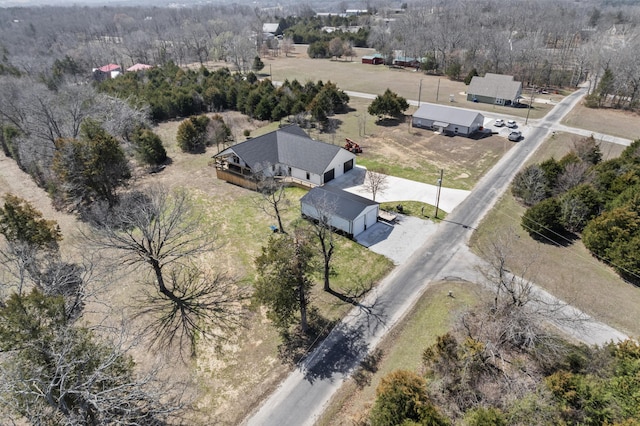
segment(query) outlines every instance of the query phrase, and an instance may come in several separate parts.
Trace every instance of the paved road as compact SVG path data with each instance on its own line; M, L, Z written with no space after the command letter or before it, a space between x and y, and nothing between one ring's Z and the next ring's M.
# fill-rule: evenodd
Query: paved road
M331 397L364 357L402 317L418 299L429 283L443 278L460 266L454 260L469 250L466 245L473 229L494 204L522 165L547 137L553 127L580 99L585 93L586 89L581 89L564 99L543 119L526 129L525 140L509 151L490 172L481 179L472 192L440 225L433 235L410 259L387 276L380 285L333 330L328 337L279 387L251 418L245 422L249 425L312 425L325 408Z

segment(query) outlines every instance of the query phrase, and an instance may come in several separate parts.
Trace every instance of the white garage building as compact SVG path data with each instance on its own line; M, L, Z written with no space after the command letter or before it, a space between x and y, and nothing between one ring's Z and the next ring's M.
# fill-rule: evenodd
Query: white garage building
M418 128L423 128L432 130L451 135L469 136L483 128L484 120L484 116L476 111L434 104L425 103L420 106L418 110L414 113L412 120L412 126Z
M313 188L301 198L301 211L303 216L317 220L323 219L332 227L350 236L355 237L377 222L379 203L332 186L322 186Z

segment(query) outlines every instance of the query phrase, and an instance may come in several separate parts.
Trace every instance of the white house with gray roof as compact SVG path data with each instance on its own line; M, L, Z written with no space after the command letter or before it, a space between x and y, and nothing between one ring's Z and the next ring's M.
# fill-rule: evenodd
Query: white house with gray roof
M235 145L224 150L215 156L217 173L218 178L246 187L255 189L255 175L288 177L301 184L308 187L319 186L351 170L356 164L355 155L341 147L312 139L298 125L291 125Z
M321 219L332 227L350 236L355 237L376 223L379 210L379 203L333 186L314 187L300 199L302 216L317 220Z
M484 121L484 116L476 111L428 103L423 103L414 114L412 120L412 127L428 129L451 135L469 136L482 129Z
M507 106L517 104L522 92L522 83L514 80L514 76L488 73L484 77L474 76L471 81L467 90L467 101L486 103Z

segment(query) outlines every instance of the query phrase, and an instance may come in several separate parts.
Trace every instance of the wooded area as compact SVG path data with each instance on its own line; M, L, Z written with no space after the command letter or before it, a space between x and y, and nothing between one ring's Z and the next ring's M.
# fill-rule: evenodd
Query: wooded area
M63 236L56 224L19 196L7 195L0 210L2 276L0 295L0 407L14 418L39 423L100 424L117 420L144 425L182 420L189 402L178 385L171 389L159 378L160 369L135 363L130 350L141 342L196 358L199 345L208 338L217 348L245 319L250 292L262 304L286 343L296 337L292 330L312 331L321 337L331 322L318 317L309 297L314 271L322 269L325 291L353 304L356 299L330 288L334 241L326 236L328 226L321 220L304 233L297 227L289 237L278 215L279 231L254 259L261 272L253 288L199 257L219 249L215 221L198 210L197 201L184 192L158 187L128 187L133 178L171 164L153 125L161 121L185 117L175 136L181 150L195 154L239 140L237 132L214 113L235 110L260 121L318 122L324 131L332 130L331 115L347 110L349 97L332 82L285 81L277 85L260 72L261 57L291 53L293 41L314 44L321 57L350 56L352 46L371 46L386 56L425 58L423 71L455 77L489 72L511 74L528 88L574 86L588 79L592 84L587 106L637 109L640 92L640 7L622 2L434 1L409 3L397 11L380 2L363 15L346 18L316 17L308 4L277 11L237 5L166 8L113 6L5 8L0 19L0 144L5 152L49 194L56 207L77 214L84 226L80 243L85 258L68 259L58 246ZM432 392L451 397L444 401L419 394L413 401L422 415L439 424L465 417L502 419L511 408L500 400L494 405L505 413L482 408L491 399L480 395L480 390L533 392L532 377L502 364L535 361L535 378L548 386L536 404L548 403L546 413L569 422L623 421L639 414L623 396L608 394L620 380L634 390L638 351L631 343L597 350L570 347L531 325L541 312L519 309L528 303L527 286L515 288L512 282L496 282L504 299L489 309L468 314L508 327L508 339L496 342L496 329L477 328L464 321L458 326L469 338L447 334L424 355ZM638 141L618 159L601 163L595 141L585 140L572 155L528 168L517 177L513 193L531 208L522 221L536 235L551 239L565 231L581 234L592 252L618 269L625 278L635 280L640 274L638 224ZM139 283L145 295L133 317L146 318L141 337L124 325L84 323L87 303L109 303L98 296L113 274L130 266L143 270ZM389 90L371 105L370 114L401 117L409 104ZM427 388L427 381L400 373L383 384L380 394L395 393L392 402L401 403L395 382L405 381L411 390ZM98 79L94 69L111 63L124 70L137 63L154 67ZM391 408L379 402L371 413L374 424L388 424ZM599 377L583 358L601 359L609 376ZM264 34L263 23L279 22L277 34ZM88 256L100 252L109 265ZM520 407L519 418L529 414L530 407ZM508 377L497 385L485 378ZM206 68L214 61L227 67ZM335 27L329 36L322 27ZM494 347L503 352L487 356Z

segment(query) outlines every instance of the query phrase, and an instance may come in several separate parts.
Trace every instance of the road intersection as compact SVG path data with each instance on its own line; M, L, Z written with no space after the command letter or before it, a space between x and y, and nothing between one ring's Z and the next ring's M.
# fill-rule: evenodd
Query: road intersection
M556 105L545 118L536 121L530 120L530 125L525 128L525 140L517 144L478 182L471 193L439 224L436 232L405 262L392 271L378 286L335 327L329 335L280 385L263 404L243 424L264 426L269 425L312 425L322 413L333 395L364 358L414 305L430 283L452 276L473 280L474 268L473 262L482 262L469 252L467 244L473 230L502 194L520 168L542 143L557 127L562 119L584 96L586 89L581 88ZM590 343L603 343L610 340L625 339L626 335L595 321L586 321L580 329L566 330L578 339ZM545 297L554 298L546 292ZM570 310L578 311L567 305Z

